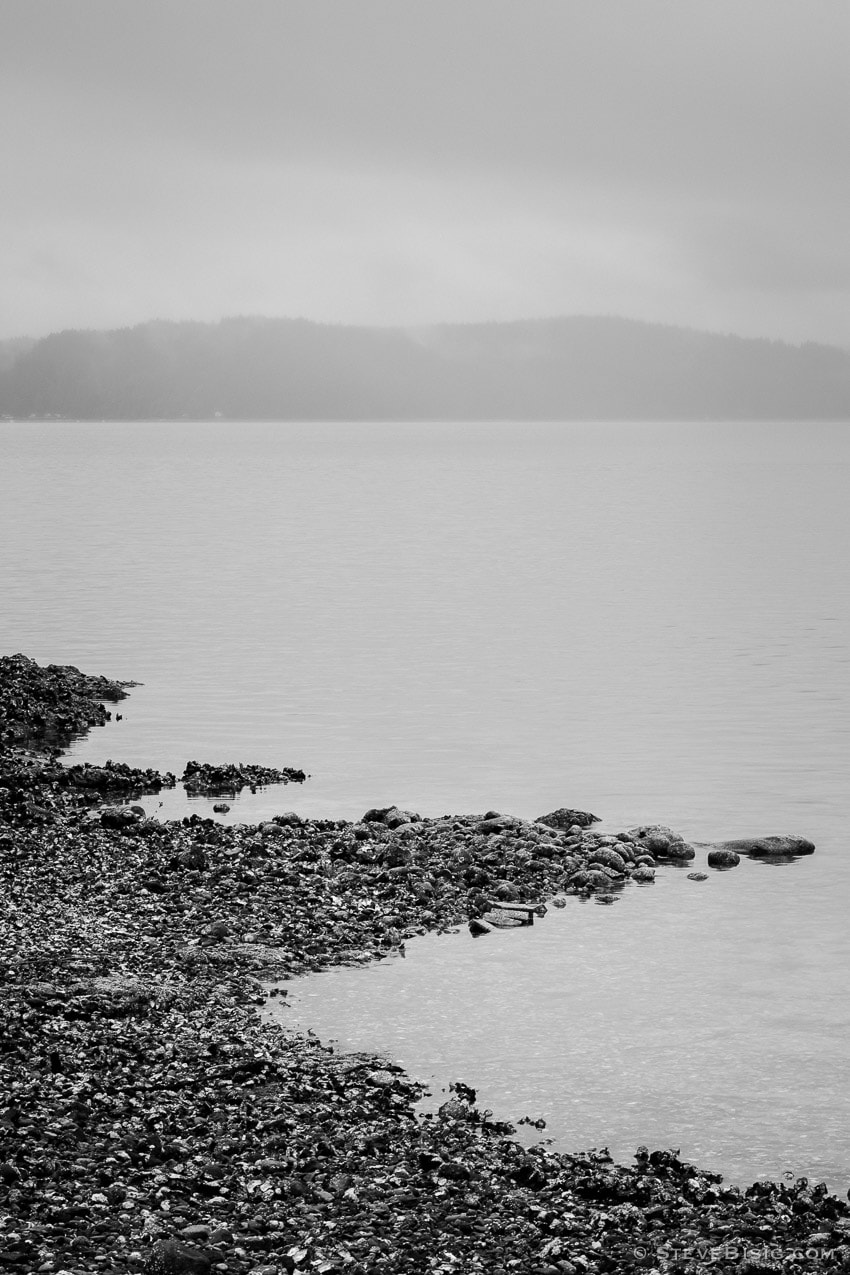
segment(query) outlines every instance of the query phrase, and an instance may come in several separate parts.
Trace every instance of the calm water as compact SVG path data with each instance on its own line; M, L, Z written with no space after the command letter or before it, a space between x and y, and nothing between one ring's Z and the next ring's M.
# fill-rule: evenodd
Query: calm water
M669 822L692 839L797 831L817 841L816 856L778 869L751 862L699 885L674 869L610 907L574 904L533 929L472 943L466 935L409 945L407 960L321 976L299 991L298 1021L347 1043L385 1048L437 1082L462 1077L504 1116L543 1115L561 1145L607 1144L624 1157L641 1141L673 1146L734 1176L807 1171L839 1188L850 1182L847 971L850 864L846 839L850 714L850 501L850 427L843 424L152 425L0 424L0 649L144 682L122 708L124 719L74 746L74 760L116 759L177 770L189 759L304 766L310 781L234 802L229 819L252 820L279 810L353 818L370 805L396 802L428 814L496 808L532 817L563 803L594 810L614 829L645 820ZM161 814L185 812L181 792L166 797Z

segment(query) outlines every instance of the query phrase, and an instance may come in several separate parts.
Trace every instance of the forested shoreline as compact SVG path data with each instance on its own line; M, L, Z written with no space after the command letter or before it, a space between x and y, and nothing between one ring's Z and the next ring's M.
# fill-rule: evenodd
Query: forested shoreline
M213 323L156 321L110 331L65 330L39 339L0 342L0 416L13 419L199 420L214 419L322 420L644 419L648 420L843 419L850 417L850 350L810 343L799 346L606 317L581 317L417 328L361 327L315 323L307 320L239 317Z

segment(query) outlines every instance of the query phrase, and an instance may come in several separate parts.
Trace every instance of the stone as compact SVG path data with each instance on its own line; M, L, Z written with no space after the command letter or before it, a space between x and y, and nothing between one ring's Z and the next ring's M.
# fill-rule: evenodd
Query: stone
M690 845L682 841L676 841L670 843L663 855L665 858L676 861L689 861L695 858L695 849Z
M524 925L524 920L517 916L500 910L486 913L484 919L486 923L496 928L516 928Z
M499 833L522 826L523 821L515 816L489 813L477 825L477 831L486 835Z
M383 823L388 812L396 808L391 806L383 808L371 808L366 811L361 820L362 823Z
M154 1247L145 1266L145 1271L150 1275L206 1275L212 1268L212 1261L203 1251L193 1246L181 1243L173 1239L158 1242Z
M641 863L635 870L631 877L632 881L640 883L649 883L655 881L655 868Z
M122 807L106 806L101 811L100 820L103 827L122 830L138 823L139 817L130 808Z
M667 844L674 841L683 841L681 835L667 825L650 824L638 826L629 830L627 834L631 840L640 844L646 843L650 837L659 837Z
M386 826L392 829L396 829L408 824L420 822L420 817L417 813L400 809L397 807L392 807L386 812L384 820Z
M736 851L726 848L716 848L708 852L707 859L708 867L719 868L730 868L736 866L740 863L740 856Z
M767 836L756 838L734 839L715 843L715 848L729 850L754 857L805 855L812 854L815 849L814 844L805 838L794 836Z
M181 1229L180 1234L183 1239L189 1241L206 1241L209 1237L209 1227L202 1224L192 1224Z
M695 872L687 874L687 879L695 881L704 881L708 879L708 874L700 872Z
M301 826L304 821L302 817L295 812L291 811L286 811L274 816L272 823L282 827L292 827Z
M566 808L560 808L547 814L540 816L534 821L556 829L570 830L575 827L580 829L588 827L593 823L600 821L598 816L588 812Z
M601 846L592 852L589 859L589 865L599 864L620 874L625 873L626 862L624 858L615 850L608 846Z
M491 928L478 918L472 918L467 925L470 933L473 937L477 937L491 933Z

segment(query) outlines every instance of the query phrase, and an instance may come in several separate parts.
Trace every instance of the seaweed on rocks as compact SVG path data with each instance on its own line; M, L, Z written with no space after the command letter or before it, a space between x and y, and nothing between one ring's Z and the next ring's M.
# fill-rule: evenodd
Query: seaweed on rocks
M638 1149L633 1167L614 1165L605 1149L564 1156L542 1144L523 1148L460 1081L437 1112L419 1118L415 1106L422 1090L393 1062L366 1054L348 1055L263 1020L264 980L344 962L379 959L397 950L411 933L448 928L493 900L609 892L655 862L641 835L601 836L573 824L562 830L497 814L424 819L389 806L379 818L353 823L283 814L261 825L226 827L196 815L162 825L129 808L132 818L113 819L73 782L61 782L56 758L7 745L0 754L0 1256L4 1270L47 1273L216 1271L233 1275L383 1275L454 1272L580 1275L625 1271L850 1271L850 1208L817 1183L758 1183L744 1192L682 1161L676 1151ZM26 673L36 699L40 693L34 665ZM20 723L33 717L19 697Z

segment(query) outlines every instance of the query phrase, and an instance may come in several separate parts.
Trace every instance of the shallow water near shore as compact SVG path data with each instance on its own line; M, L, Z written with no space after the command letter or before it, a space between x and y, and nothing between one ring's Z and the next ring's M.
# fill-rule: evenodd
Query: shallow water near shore
M570 898L563 910L553 908L530 929L501 931L473 940L467 931L409 941L405 959L391 957L376 967L339 969L290 982L286 999L268 1002L273 1019L337 1042L339 1049L379 1049L429 1085L434 1099L444 1100L448 1083L459 1079L477 1088L479 1103L511 1121L545 1119L545 1131L517 1127L526 1140L552 1139L557 1151L607 1146L617 1162L628 1163L639 1144L680 1148L684 1158L743 1186L757 1178L809 1177L843 1193L850 1184L847 1155L848 1009L838 982L820 976L823 965L846 962L846 946L811 942L811 924L824 915L804 859L781 866L748 860L732 872L710 871L707 882L688 881L686 868L659 867L656 885L627 887L612 907ZM765 992L781 981L782 997ZM693 866L704 868L704 849Z
M403 1057L415 1074L467 1081L500 1116L542 1115L561 1146L605 1145L624 1159L641 1143L681 1146L683 1155L736 1178L804 1172L840 1189L850 1182L847 977L850 964L847 774L850 755L850 504L850 429L844 424L51 424L0 423L0 649L143 683L119 709L123 718L75 743L69 761L113 759L180 772L188 759L304 767L307 783L240 795L224 819L248 822L291 808L306 816L358 818L368 806L397 803L428 815L496 808L531 818L564 803L597 812L611 830L659 820L698 840L790 831L813 839L816 855L779 867L751 862L697 884L675 868L660 870L657 886L625 891L613 908L572 901L529 931L412 941L406 959L292 984L299 1026ZM213 812L178 789L145 804L162 816Z

